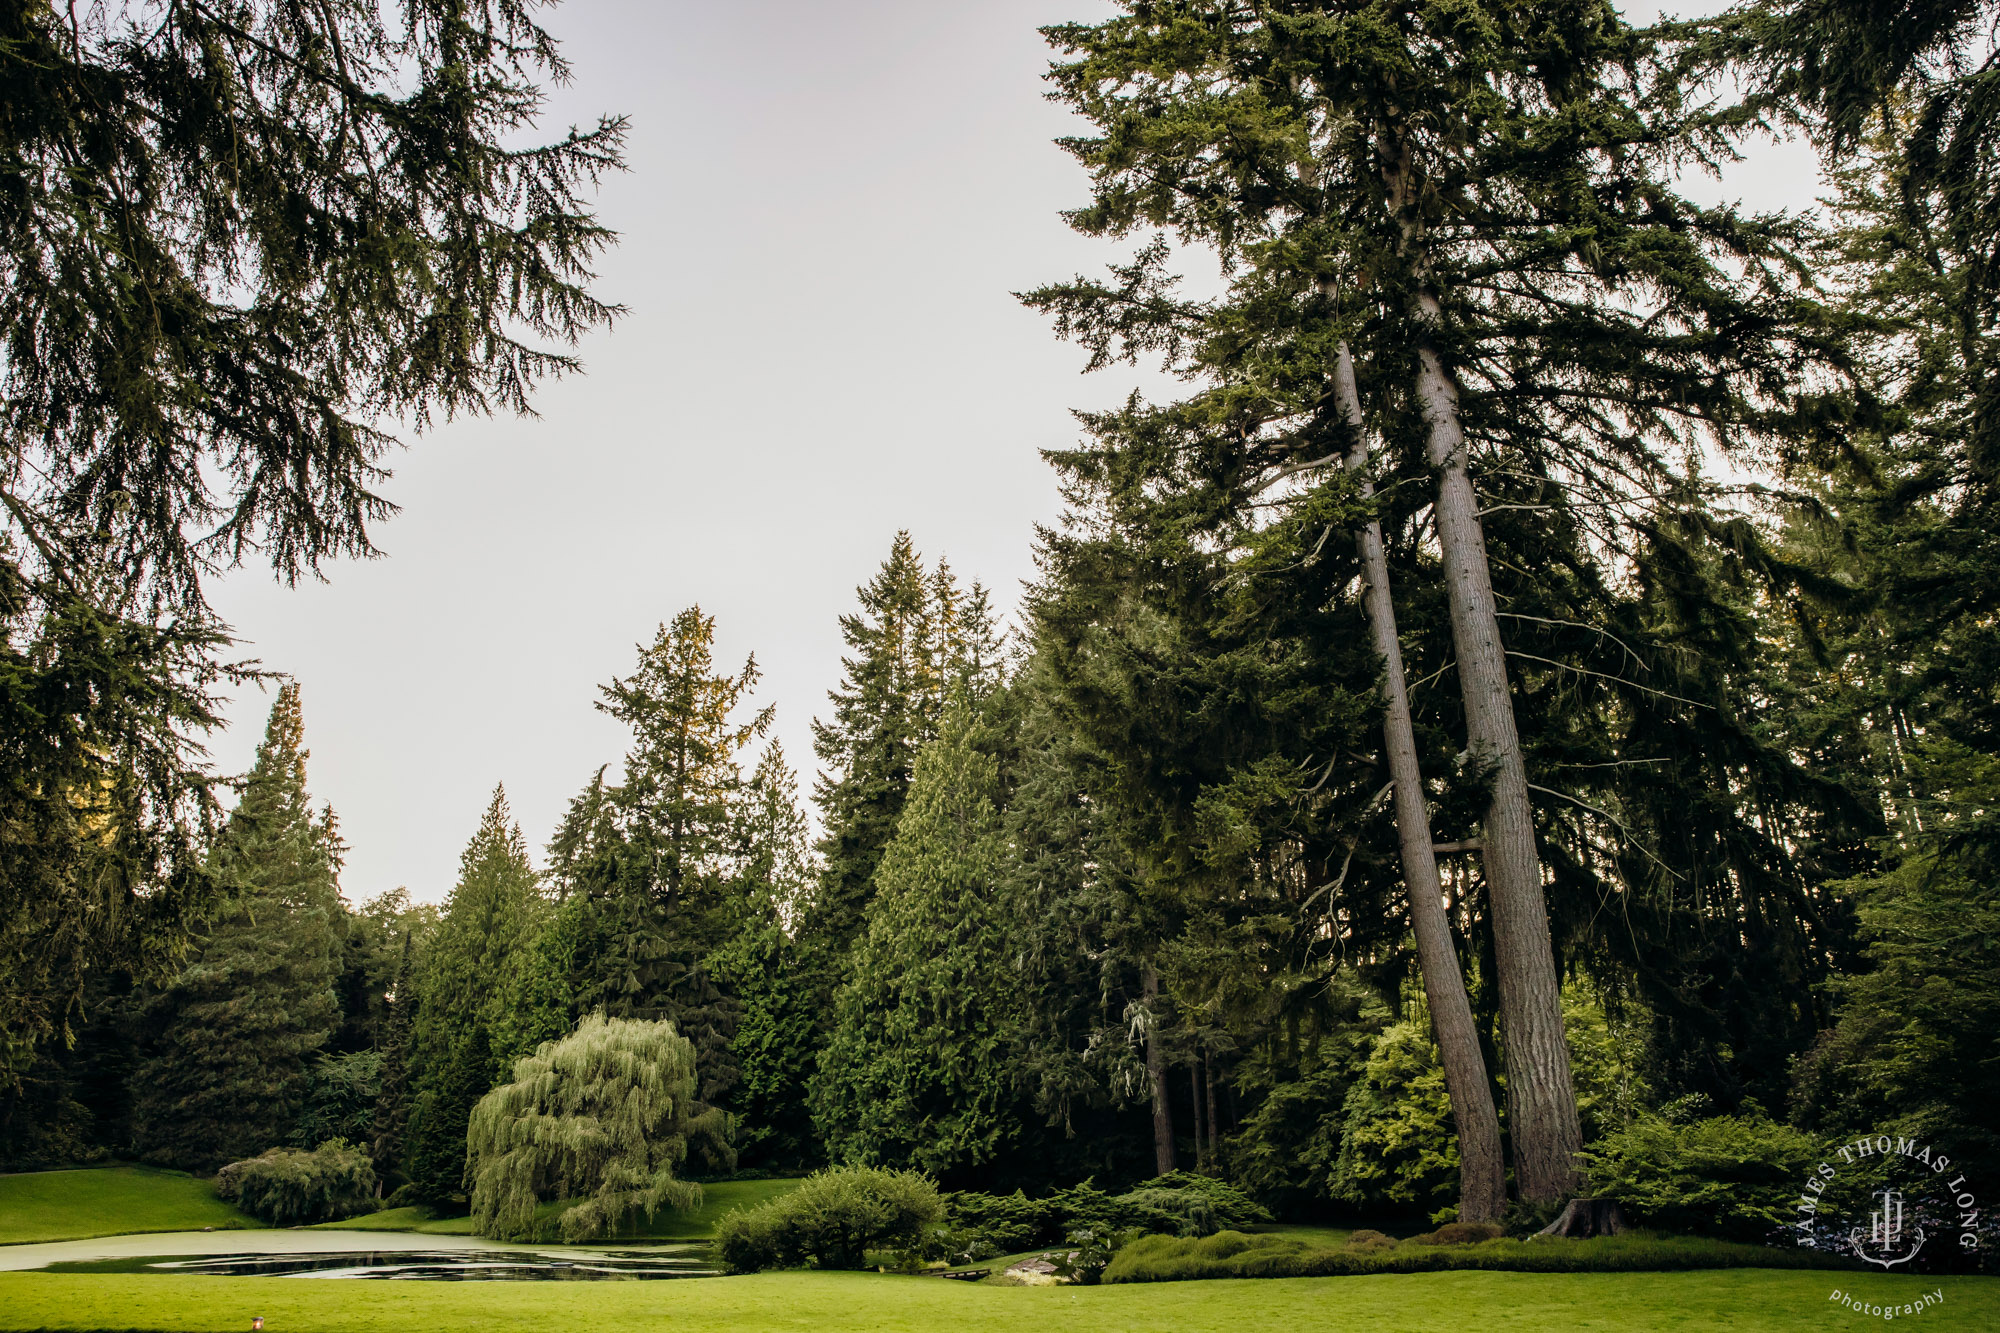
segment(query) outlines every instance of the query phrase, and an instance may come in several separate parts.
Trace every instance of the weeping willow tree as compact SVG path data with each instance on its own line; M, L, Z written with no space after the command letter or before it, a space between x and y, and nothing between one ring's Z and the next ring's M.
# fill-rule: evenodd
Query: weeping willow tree
M683 1210L701 1205L701 1186L676 1178L675 1169L686 1158L690 1138L728 1159L724 1114L697 1103L695 1048L670 1022L608 1019L600 1013L587 1017L571 1036L544 1045L515 1064L514 1080L489 1092L472 1111L467 1139L474 1170L473 1219L476 1233L499 1239L529 1238L539 1204L548 1199L576 1200L555 1218L563 1240L573 1242L607 1235L640 1210L651 1217L661 1205Z

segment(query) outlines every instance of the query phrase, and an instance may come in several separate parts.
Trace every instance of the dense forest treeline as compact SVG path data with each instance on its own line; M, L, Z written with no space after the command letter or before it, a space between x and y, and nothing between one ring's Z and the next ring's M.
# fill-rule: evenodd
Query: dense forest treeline
M0 1155L21 1165L128 1155L203 1172L276 1145L364 1144L387 1187L437 1206L464 1205L475 1105L543 1046L602 1019L670 1020L693 1054L694 1175L851 1163L923 1170L951 1188L1029 1192L1194 1171L1228 1178L1286 1214L1537 1215L1676 1143L1767 1145L1881 1132L1918 1136L1999 1179L2000 899L2000 521L1996 521L1994 66L1979 4L1876 9L1823 0L1640 31L1607 5L1130 4L1108 21L1051 28L1053 93L1091 128L1065 143L1091 182L1073 226L1132 246L1129 263L1024 294L1099 366L1147 359L1178 377L1179 396L1084 415L1081 443L1050 455L1066 496L1014 625L902 534L845 615L843 677L815 731L811 815L756 694L757 666L716 661L714 619L685 609L599 697L632 739L582 786L546 850L529 849L497 787L442 905L341 899L338 824L309 801L300 690L282 686L255 767L223 820L174 746L203 724L217 631L193 610L124 656L101 648L140 613L70 598L48 553L2 566L9 700L45 699L85 664L163 684L146 726L114 745L94 715L37 749L58 708L8 704L8 950L58 940L8 991ZM1823 149L1831 192L1821 211L1762 216L1693 201L1683 181L1781 121ZM1184 296L1174 267L1219 262L1219 295Z

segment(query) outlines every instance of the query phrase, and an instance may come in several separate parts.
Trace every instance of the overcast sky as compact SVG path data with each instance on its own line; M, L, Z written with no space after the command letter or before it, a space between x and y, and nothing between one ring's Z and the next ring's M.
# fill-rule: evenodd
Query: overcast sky
M329 567L330 582L285 590L253 568L218 584L215 601L255 658L301 682L314 797L334 805L351 848L343 885L352 901L404 884L420 899L442 899L494 783L503 781L537 857L571 795L626 747L623 727L593 709L599 684L632 668L636 644L691 603L715 616L725 665L754 651L764 674L757 698L778 704L776 733L809 788L811 719L840 677L838 619L902 527L1011 610L1031 566L1032 524L1056 517L1059 499L1038 451L1073 441L1072 408L1105 405L1154 380L1126 369L1080 378L1083 358L1009 293L1103 265L1106 247L1068 232L1057 213L1084 200L1084 176L1050 141L1074 125L1041 95L1048 56L1037 26L1110 12L1093 0L731 0L573 0L546 16L577 76L550 100L552 129L612 111L630 116L629 172L606 183L599 211L622 239L601 265L600 292L631 313L581 348L587 372L541 392L538 418L461 421L410 441L386 490L403 512L376 533L385 559ZM1809 156L1778 146L1731 174L1720 192L1763 208L1808 203L1816 189ZM236 697L210 751L224 772L247 769L270 697L253 689Z

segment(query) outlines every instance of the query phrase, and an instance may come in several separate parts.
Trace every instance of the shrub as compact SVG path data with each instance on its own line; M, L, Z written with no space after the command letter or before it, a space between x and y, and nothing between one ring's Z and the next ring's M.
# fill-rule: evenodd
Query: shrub
M1506 1233L1500 1224L1452 1222L1439 1227L1432 1232L1412 1237L1410 1243L1419 1245L1438 1246L1475 1244L1500 1238Z
M947 1196L945 1217L951 1238L950 1247L974 1259L1022 1251L1039 1244L1051 1244L1063 1238L1064 1214L1057 1199L1029 1200L1021 1191L1005 1197L964 1190Z
M920 1173L851 1166L827 1169L808 1177L798 1189L750 1210L737 1209L723 1217L716 1227L717 1257L730 1272L741 1273L811 1264L822 1269L862 1269L870 1248L914 1247L926 1228L944 1216L944 1202L933 1181Z
M234 1162L222 1168L215 1181L218 1196L256 1217L280 1227L336 1220L376 1210L376 1177L367 1153L337 1138L311 1151L276 1147L255 1158Z
M1105 1283L1268 1277L1344 1276L1374 1273L1476 1270L1558 1273L1660 1271L1735 1268L1854 1268L1858 1266L1804 1249L1784 1249L1688 1237L1664 1237L1639 1232L1584 1240L1544 1239L1528 1242L1503 1239L1467 1246L1393 1245L1374 1232L1369 1243L1332 1246L1281 1235L1251 1235L1226 1231L1204 1238L1144 1236L1120 1248L1102 1275Z
M1636 1221L1662 1229L1744 1240L1761 1239L1790 1222L1801 1182L1818 1159L1818 1145L1811 1137L1753 1111L1743 1116L1718 1116L1679 1124L1651 1115L1599 1140L1582 1158L1593 1194L1617 1199Z
M1193 1173L1173 1171L1111 1200L1115 1223L1122 1227L1183 1236L1204 1236L1273 1220L1270 1212L1233 1185Z

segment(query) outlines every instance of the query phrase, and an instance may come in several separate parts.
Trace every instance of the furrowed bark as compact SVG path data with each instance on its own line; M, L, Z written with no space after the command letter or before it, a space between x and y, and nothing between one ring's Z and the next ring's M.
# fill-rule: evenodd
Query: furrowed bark
M1460 1221L1498 1221L1505 1208L1504 1170L1497 1113L1459 961L1447 921L1413 729L1381 525L1373 518L1355 533L1362 571L1367 615L1376 648L1384 663L1384 741L1393 787L1395 821L1421 974L1453 1113L1461 1159ZM1353 431L1354 443L1345 465L1356 474L1363 496L1373 496L1367 469L1369 448L1350 350L1343 339L1335 366L1334 389L1338 406Z
M1573 1193L1579 1179L1574 1156L1582 1147L1532 811L1475 491L1470 479L1456 386L1429 337L1419 337L1417 392L1427 429L1426 458L1438 474L1433 516L1442 552L1470 753L1491 769L1491 793L1481 851L1492 917L1517 1186L1524 1200L1556 1202ZM1436 328L1443 312L1434 294L1423 292L1418 300L1421 327Z
M1159 976L1153 965L1148 961L1142 972L1142 991L1149 1016L1145 1056L1152 1094L1152 1112L1157 1174L1164 1175L1176 1169L1175 1145L1165 1061L1158 1028L1159 998Z

